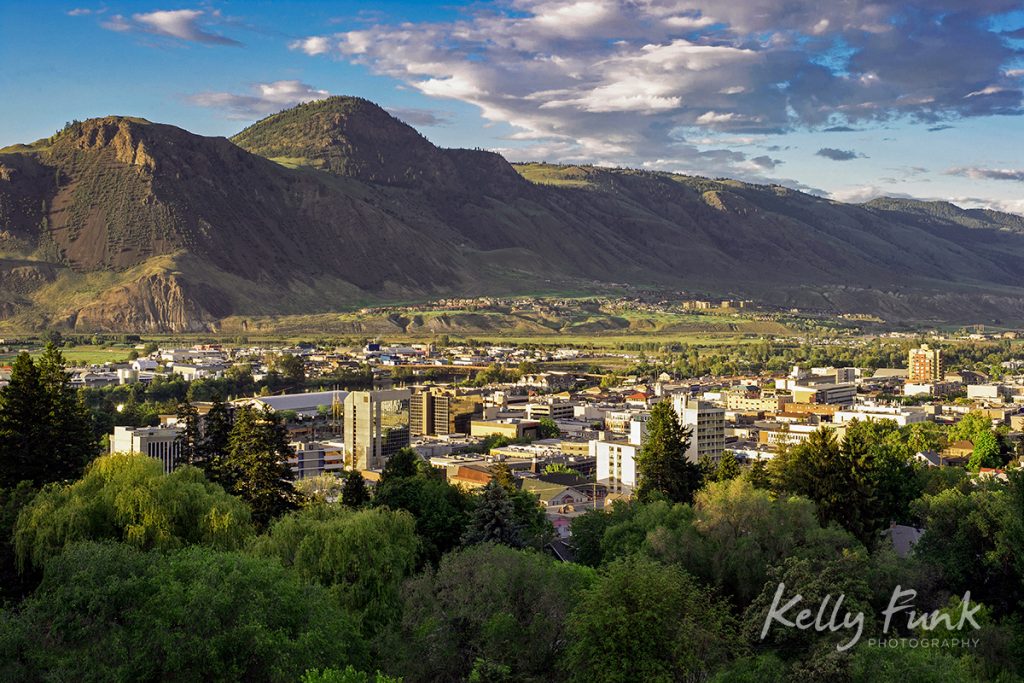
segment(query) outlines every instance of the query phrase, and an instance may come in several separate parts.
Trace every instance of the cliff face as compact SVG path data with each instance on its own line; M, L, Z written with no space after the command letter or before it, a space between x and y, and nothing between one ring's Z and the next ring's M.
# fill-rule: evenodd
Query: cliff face
M80 309L74 317L74 329L89 331L116 331L131 330L149 332L174 332L178 333L216 331L218 319L227 313L223 310L218 310L213 293L182 283L176 276L162 274L147 276L137 281L115 287L105 292L99 300ZM208 304L215 312L208 311L204 304Z
M433 296L600 290L604 282L728 292L778 303L811 302L828 309L965 319L973 300L987 316L1020 311L1011 303L1024 295L1024 219L994 212L964 211L949 204L884 200L861 206L840 204L779 187L627 170L533 164L514 167L498 155L485 151L440 149L372 103L356 98L332 98L275 114L228 139L202 137L174 127L127 117L107 117L74 124L52 138L0 150L0 258L0 316L32 326L70 325L78 329L178 331L212 329L223 316L330 312L370 301L406 300Z

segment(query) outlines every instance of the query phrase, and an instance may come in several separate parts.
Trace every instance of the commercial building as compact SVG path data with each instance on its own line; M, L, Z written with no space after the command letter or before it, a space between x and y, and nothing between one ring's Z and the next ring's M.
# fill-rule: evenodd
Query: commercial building
M940 349L931 349L927 344L922 344L920 348L909 350L907 382L920 384L941 382L944 377L942 360Z
M409 404L410 432L413 437L426 436L447 436L453 434L469 434L471 420L482 415L483 405L480 395L463 395L452 389L437 387L426 387L414 391Z
M470 435L476 437L485 437L495 435L503 436L512 440L527 439L532 440L538 438L539 421L513 418L485 420L473 420L470 424Z
M323 441L321 442L296 442L291 444L294 451L294 456L288 458L288 463L292 470L296 480L313 477L323 474L334 474L339 476L344 474L345 458L344 443L337 441Z
M410 445L409 405L411 394L408 389L393 390L357 391L349 393L344 400L345 465L360 470L372 470L381 469L389 458L399 450Z
M526 415L528 419L540 420L542 418L549 418L556 421L566 421L575 419L575 411L576 405L568 401L557 401L553 400L548 402L529 403L526 407Z
M673 398L673 406L683 426L690 428L691 432L689 448L686 455L688 461L696 463L706 456L713 460L719 458L725 447L725 410L707 401L693 399L685 394L675 394Z
M834 415L834 422L838 424L847 423L855 420L863 422L890 420L902 427L908 425L927 421L928 417L922 408L912 407L869 405L858 405L847 409L838 411Z
M140 453L161 461L165 473L170 473L177 465L180 452L180 445L178 441L180 430L176 428L159 428L119 426L115 426L113 434L110 439L110 453Z
M596 476L598 482L604 482L632 487L636 486L638 481L635 460L642 445L642 440L645 433L645 421L637 420L632 423L628 438L593 440L589 442L589 456L596 458L597 468Z

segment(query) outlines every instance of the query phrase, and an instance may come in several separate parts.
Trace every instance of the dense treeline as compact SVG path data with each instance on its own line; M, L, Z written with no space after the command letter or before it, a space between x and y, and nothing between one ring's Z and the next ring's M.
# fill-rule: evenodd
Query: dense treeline
M898 428L892 423L855 424L841 441L825 429L767 464L742 470L727 453L716 467L688 463L683 456L690 437L666 402L653 409L637 465L645 482L634 499L580 515L572 524L576 563L560 562L544 552L554 534L533 496L520 490L507 467L477 493L455 488L407 449L391 458L372 491L357 472L344 477L337 503L304 497L289 481L279 421L260 410L229 411L218 401L203 433L186 429L187 461L171 474L144 456L112 455L93 459L95 442L65 470L67 451L38 451L34 462L4 450L0 521L9 567L0 619L0 680L171 680L344 682L511 681L1014 681L1024 676L1024 474L1011 469L1007 482L974 480L962 469L925 470L912 463L911 453L942 438L995 439L998 463L1011 456L1002 436L975 415L946 435L927 427ZM886 637L972 639L972 647L880 647L867 641L882 634L885 610L897 585L915 590L914 609L960 618L967 590L978 628L926 630L897 619ZM845 651L849 630L764 627L782 584L811 610L842 594L843 610L864 613L863 641ZM63 397L69 410L53 410L37 419L88 421L80 400L63 392L61 382L38 383L24 362L17 382L0 392L0 416L15 439L28 427L5 419L20 388L40 385L53 406ZM893 521L926 529L910 557L899 558L886 538ZM41 481L31 475L39 471L57 473Z

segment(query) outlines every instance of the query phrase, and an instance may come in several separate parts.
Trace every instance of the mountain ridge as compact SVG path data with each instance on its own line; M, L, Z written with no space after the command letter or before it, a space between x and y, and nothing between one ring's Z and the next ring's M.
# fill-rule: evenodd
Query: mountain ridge
M616 284L749 295L771 304L956 320L972 315L1024 320L1021 258L1024 254L1024 218L986 210L966 210L947 203L884 198L852 206L781 187L626 169L510 163L494 152L440 148L372 102L358 98L328 98L273 114L229 138L199 136L176 127L133 117L105 117L73 123L51 138L0 151L0 325L95 330L195 331L216 329L227 316L327 313L373 303L444 296L602 290Z

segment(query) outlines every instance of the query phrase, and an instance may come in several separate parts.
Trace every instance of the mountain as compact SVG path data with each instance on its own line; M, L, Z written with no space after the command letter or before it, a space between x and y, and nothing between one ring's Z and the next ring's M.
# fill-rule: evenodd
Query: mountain
M964 210L946 203L883 198L863 205L842 204L780 187L624 169L508 163L497 154L479 150L441 149L373 103L359 98L335 97L282 111L248 127L230 140L198 136L172 126L119 115L73 123L49 139L0 149L0 323L10 327L61 327L78 330L163 331L215 330L226 317L327 313L375 303L446 296L602 291L615 284L749 296L767 303L876 314L896 320L1024 320L1024 218L992 211Z

